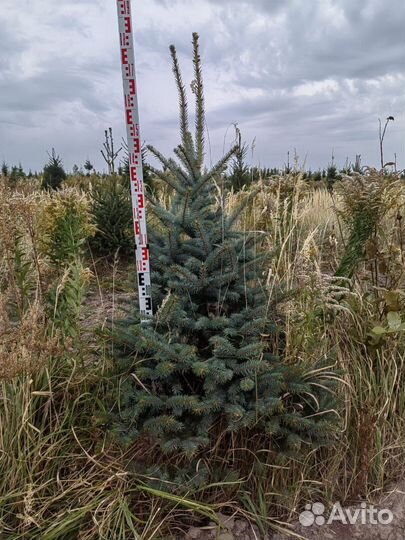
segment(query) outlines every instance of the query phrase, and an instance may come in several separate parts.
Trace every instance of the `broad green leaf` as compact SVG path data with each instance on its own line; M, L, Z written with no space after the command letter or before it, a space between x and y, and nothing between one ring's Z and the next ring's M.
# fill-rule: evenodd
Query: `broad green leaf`
M388 327L389 325L390 330L400 330L402 322L400 313L392 311L387 314Z
M380 326L377 326L372 329L372 333L376 335L382 335L386 333L386 329Z

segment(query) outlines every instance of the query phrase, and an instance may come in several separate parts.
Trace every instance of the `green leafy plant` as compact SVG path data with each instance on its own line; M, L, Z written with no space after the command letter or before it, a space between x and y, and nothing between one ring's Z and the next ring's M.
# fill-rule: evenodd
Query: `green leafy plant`
M86 243L95 231L89 210L89 201L84 195L80 195L73 189L50 194L43 206L39 221L39 229L41 233L41 248L43 253L49 260L53 268L55 276L55 281L48 291L50 317L55 327L66 337L77 337L79 333L79 322L82 303L86 286L90 276L89 272L84 266L83 257Z
M49 259L55 268L59 268L62 274L64 266L82 254L87 240L94 235L95 231L90 210L88 197L72 189L68 189L57 193L50 194L44 200L39 218L38 227L40 232L41 250Z
M50 288L49 298L52 312L51 315L54 327L61 331L62 335L66 337L79 338L80 327L79 323L82 310L82 305L89 280L91 275L88 269L84 268L82 261L78 256L66 266L63 274L55 287Z
M342 202L342 210L338 212L348 231L348 237L344 253L336 272L336 276L351 278L358 267L360 262L365 259L365 252L367 244L376 232L376 227L380 224L382 219L398 200L400 186L397 181L373 170L369 170L367 175L354 174L339 185L338 192Z
M33 262L31 258L27 256L26 250L24 245L22 236L18 236L15 238L14 259L14 277L15 275L14 283L18 292L17 296L17 308L21 316L25 312L29 305L31 293L34 288L34 282L33 278L34 274L33 266Z
M382 299L384 306L384 316L383 320L374 326L371 330L368 336L370 339L370 344L374 346L380 346L384 344L389 337L398 338L405 335L405 321L403 318L403 314L404 292L401 290L382 290Z

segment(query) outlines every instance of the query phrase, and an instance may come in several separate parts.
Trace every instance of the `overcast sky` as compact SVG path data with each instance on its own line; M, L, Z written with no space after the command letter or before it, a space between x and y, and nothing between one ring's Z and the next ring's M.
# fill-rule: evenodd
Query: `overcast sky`
M178 142L178 116L176 91L172 76L168 47L172 42L177 46L186 82L191 82L191 32L200 32L207 106L207 121L211 151L206 158L216 160L231 143L234 135L232 123L237 122L247 143L257 140L251 157L256 165L283 166L289 149L314 169L328 164L333 149L339 165L361 153L364 164L376 165L378 161L378 118L393 115L396 121L390 125L385 148L386 160L392 160L396 151L400 167L405 167L405 0L176 0L133 0L136 37L137 74L140 99L142 138L168 154ZM24 168L41 169L47 158L47 150L54 146L69 170L75 162L81 166L88 157L100 170L104 167L100 152L105 128L112 126L118 142L125 133L115 0L0 0L0 159L12 163L22 162Z

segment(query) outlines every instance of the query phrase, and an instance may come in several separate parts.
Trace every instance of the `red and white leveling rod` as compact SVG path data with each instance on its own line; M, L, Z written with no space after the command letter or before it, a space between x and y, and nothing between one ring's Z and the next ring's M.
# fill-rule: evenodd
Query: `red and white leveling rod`
M146 218L146 209L143 174L138 104L135 65L133 30L130 0L116 0L118 13L123 83L126 115L127 135L132 199L136 249L136 256L138 279L139 303L141 316L144 321L153 315L151 292L150 262Z

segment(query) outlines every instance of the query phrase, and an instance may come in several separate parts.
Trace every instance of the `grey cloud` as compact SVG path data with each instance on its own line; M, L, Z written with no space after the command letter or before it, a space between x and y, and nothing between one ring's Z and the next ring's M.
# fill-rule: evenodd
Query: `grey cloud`
M13 66L18 58L29 46L28 40L22 36L20 36L9 27L4 19L0 18L1 35L0 42L0 77L5 75Z
M1 106L0 111L11 115L15 112L37 113L43 111L49 111L60 103L64 103L77 101L83 103L88 110L97 113L107 109L109 105L99 100L95 95L92 83L77 72L70 72L54 65L53 68L26 79L19 80L17 85L15 80L6 80L0 81Z
M209 4L215 7L220 8L228 4L232 6L234 11L236 5L238 9L248 10L252 11L258 8L267 12L275 13L281 9L285 4L285 0L207 0ZM173 4L173 0L156 0L156 3L169 7ZM181 0L174 0L174 3L181 3Z
M333 17L329 20L321 16L321 5L320 0L306 3L294 1L286 2L283 12L286 18L280 24L279 28L274 27L271 14L266 13L263 28L250 30L249 22L257 17L251 10L235 13L230 2L222 2L222 17L231 37L225 51L227 68L235 72L235 81L242 86L265 87L270 84L274 87L292 86L306 80L320 80L331 77L360 78L376 77L394 71L403 71L405 67L405 58L403 42L403 27L405 20L405 4L400 0L392 0L388 9L381 3L368 0L361 3L364 8L355 10L351 5L360 3L341 1L333 4L343 8L344 22L340 28L335 28ZM211 51L210 60L214 61L222 51ZM366 16L366 7L376 6L371 15Z
M403 93L405 62L403 31L405 20L405 3L401 0L390 0L389 7L380 0L151 0L139 6L136 21L136 46L141 103L142 133L156 146L168 152L178 143L177 103L171 69L168 47L171 42L177 46L187 85L192 76L191 55L191 31L200 32L207 98L207 115L213 155L222 151L225 130L233 122L239 122L244 136L250 140L257 135L257 157L263 165L281 164L287 151L297 145L300 155L309 153L315 166L326 164L332 145L344 156L361 152L372 162L377 154L376 131L378 116L392 114L397 117L387 140L387 151L401 151L405 128L405 99ZM23 151L20 160L38 163L36 152L44 152L55 135L58 149L68 163L79 161L81 153L99 156L99 147L104 127L113 125L118 140L124 131L116 29L115 8L109 0L61 0L56 4L48 0L41 0L49 9L41 24L53 33L47 45L44 38L36 70L22 81L12 71L13 66L31 46L28 26L24 38L19 30L17 9L13 17L13 32L9 31L10 20L3 21L0 42L0 141L0 150L14 156ZM302 84L315 85L329 80L335 87L330 91L315 89L310 96L299 92ZM67 110L76 129L69 132L57 127ZM35 138L30 142L24 126L35 126ZM21 150L12 146L20 137L26 142ZM91 18L83 18L79 15L85 10L92 14ZM30 2L26 2L26 15L30 18ZM36 22L32 16L31 24L34 30ZM0 4L0 21L4 15Z

